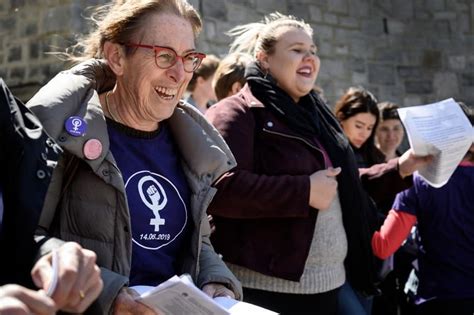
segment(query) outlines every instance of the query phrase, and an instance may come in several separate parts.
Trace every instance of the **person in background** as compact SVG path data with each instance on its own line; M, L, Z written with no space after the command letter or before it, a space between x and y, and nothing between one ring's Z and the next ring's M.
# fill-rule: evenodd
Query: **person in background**
M379 112L377 104L377 100L371 92L361 87L351 87L340 97L335 106L335 114L343 129L355 154L356 159L362 181L365 189L376 204L381 213L387 213L396 194L412 185L412 178L409 176L420 167L431 161L431 156L422 157L414 155L412 150L407 150L402 156L391 159L385 162L385 155L375 146L375 134L379 121Z
M206 210L216 190L211 186L221 175L236 165L235 161L229 149L217 132L196 110L181 100L186 87L205 55L195 50L195 40L203 25L197 12L186 0L126 0L99 7L96 29L81 42L83 54L77 58L84 61L71 69L58 74L28 102L29 107L36 113L46 129L65 151L54 170L39 225L41 234L50 238L42 247L55 247L58 242L74 240L97 254L97 261L102 270L104 289L98 300L92 305L104 314L150 314L154 312L134 299L139 295L130 286L141 285L155 286L177 274L188 273L199 288L212 297L220 296L241 297L241 285L213 249L209 239L210 230Z
M378 104L380 114L378 126L375 133L376 143L377 148L385 155L385 161L402 156L399 150L401 144L404 137L404 129L398 114L397 110L399 106L390 102L383 102Z
M217 69L214 75L214 78L212 84L214 91L218 101L222 100L222 99L233 95L240 91L246 82L245 75L245 69L247 64L251 62L252 58L250 55L242 53L231 53L221 60Z
M375 255L383 259L395 252L407 237L413 225L417 223L421 243L418 249L418 274L419 281L416 299L417 309L417 315L472 315L474 311L474 244L474 196L472 189L474 185L474 142L450 179L443 187L435 188L429 185L418 173L414 174L414 186L398 194L392 207L382 227L372 237L372 247ZM472 125L474 121L474 113L468 107L461 105Z
M299 19L275 12L269 15L261 22L238 26L229 32L234 38L230 52L249 53L254 59L247 65L245 76L247 83L237 94L223 99L206 111L206 118L218 129L236 157L237 167L220 178L216 185L217 193L208 210L214 217L216 230L212 237L213 244L231 269L242 282L244 289L244 300L284 314L336 314L338 289L348 277L359 290L373 295L373 258L368 237L374 229L376 210L372 207L362 188L356 163L349 144L333 114L313 89L320 67L320 61L310 25Z
M410 175L421 166L430 161L430 157L416 157L410 149L399 158L395 158L386 162L383 154L375 145L375 133L379 120L379 112L375 96L369 91L361 87L351 87L340 97L335 106L335 114L345 133L355 154L360 175L365 189L375 203L381 215L388 210L396 194L412 185L412 179ZM339 294L339 315L370 315L372 310L373 297L364 295L351 287L351 282L346 282ZM381 263L377 268L381 279L385 277L386 271L391 269L391 262L387 261L385 265Z
M33 113L25 107L23 103L14 97L2 79L0 78L0 240L0 249L3 254L0 264L0 314L53 314L59 310L77 313L83 312L98 296L102 288L99 267L95 264L96 256L92 251L84 249L76 243L69 242L60 247L55 253L56 267L53 267L53 253L36 258L38 248L35 243L34 234L53 169L61 150L45 131ZM57 286L51 290L52 283L53 268L57 268ZM49 290L50 296L45 295Z
M412 268L412 264L416 257L416 252L412 249L417 246L415 241L410 237L404 245L393 255L393 270L379 286L382 292L380 296L375 296L372 315L396 315L400 313L402 315L411 315L415 313L412 303L409 302L407 296L404 291L404 287ZM394 158L400 157L402 154L399 149L404 137L404 129L398 114L398 110L399 106L391 102L382 102L377 104L380 112L379 121L375 134L375 138L377 147L385 156L386 162ZM393 201L388 201L384 207L385 216L390 209ZM416 226L412 232L416 233Z
M200 112L204 114L209 106L213 104L216 100L216 96L213 89L212 84L215 73L219 65L220 59L214 55L207 55L197 70L193 74L192 78L188 85L187 90L190 94L186 99L187 102L197 108Z

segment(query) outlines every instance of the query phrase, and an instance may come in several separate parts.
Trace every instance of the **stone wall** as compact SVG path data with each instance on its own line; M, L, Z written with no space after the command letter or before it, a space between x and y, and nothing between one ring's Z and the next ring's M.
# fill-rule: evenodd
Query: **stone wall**
M235 25L260 20L264 14L277 10L303 18L313 26L322 63L321 70L317 83L322 87L329 102L333 104L346 88L352 85L362 85L370 89L381 100L390 100L403 105L414 105L452 97L474 105L474 0L243 0L239 1L221 0L190 0L201 13L204 21L204 31L199 40L198 47L207 53L225 55L230 40L224 33ZM52 76L66 66L57 57L47 53L51 51L60 51L74 43L74 39L89 28L85 18L89 14L86 7L106 2L102 0L1 0L0 5L0 74L19 97L27 99Z

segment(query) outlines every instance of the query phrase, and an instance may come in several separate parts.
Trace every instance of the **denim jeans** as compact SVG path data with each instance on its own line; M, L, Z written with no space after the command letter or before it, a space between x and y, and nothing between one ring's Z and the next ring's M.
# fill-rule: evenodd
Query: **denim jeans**
M373 297L367 297L363 296L354 290L353 289L350 284L346 281L339 291L338 300L338 315L371 315L372 305L373 301Z

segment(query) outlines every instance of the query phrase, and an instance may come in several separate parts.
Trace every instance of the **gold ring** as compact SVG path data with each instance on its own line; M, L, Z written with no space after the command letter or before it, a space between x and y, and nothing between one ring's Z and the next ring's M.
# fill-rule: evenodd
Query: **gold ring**
M81 300L85 298L85 294L83 290L81 290L80 289L79 294Z

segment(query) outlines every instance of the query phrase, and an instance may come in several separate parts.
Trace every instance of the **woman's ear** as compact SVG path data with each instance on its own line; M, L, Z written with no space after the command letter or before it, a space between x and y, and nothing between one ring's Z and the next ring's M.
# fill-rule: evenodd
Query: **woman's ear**
M104 54L105 58L107 61L109 66L116 76L119 76L123 74L124 62L124 52L122 47L123 46L118 44L110 42L111 41L106 41L104 44Z
M238 93L242 88L242 84L238 81L237 81L233 83L229 92L229 95L227 96L231 96Z
M268 71L269 67L268 56L265 52L261 51L260 51L256 54L256 58L262 69Z

